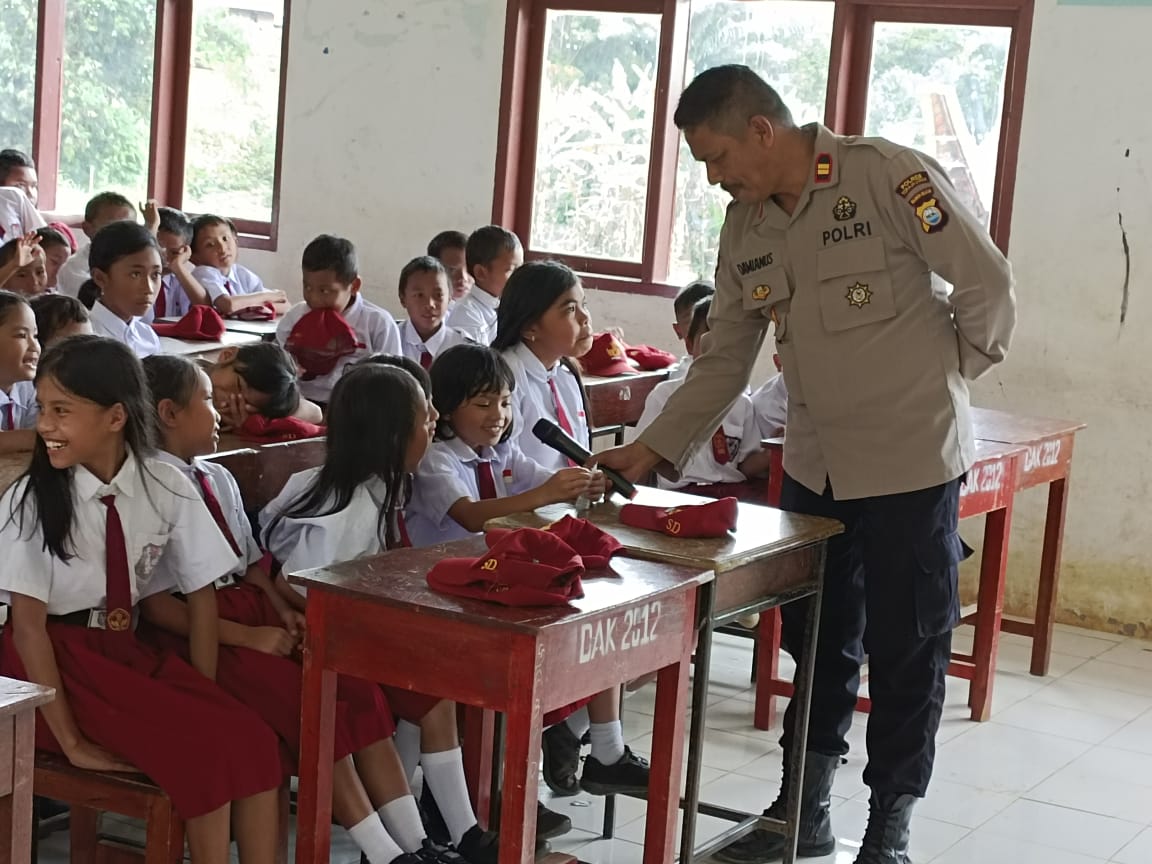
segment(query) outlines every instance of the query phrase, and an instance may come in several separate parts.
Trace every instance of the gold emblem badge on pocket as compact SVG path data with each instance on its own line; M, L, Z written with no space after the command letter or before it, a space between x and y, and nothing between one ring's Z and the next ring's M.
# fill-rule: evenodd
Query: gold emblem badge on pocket
M857 282L853 285L849 286L845 295L848 302L854 308L861 309L866 305L870 304L873 293L868 284Z
M772 289L770 285L765 284L761 284L754 287L751 293L751 298L753 301L760 302L765 300L771 295Z

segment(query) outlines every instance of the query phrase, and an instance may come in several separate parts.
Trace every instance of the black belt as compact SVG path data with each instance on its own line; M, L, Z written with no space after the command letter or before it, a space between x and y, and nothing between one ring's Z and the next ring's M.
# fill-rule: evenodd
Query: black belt
M49 614L46 620L50 623L57 623L77 626L88 627L91 614L94 610L88 609L74 612L62 615L55 615Z

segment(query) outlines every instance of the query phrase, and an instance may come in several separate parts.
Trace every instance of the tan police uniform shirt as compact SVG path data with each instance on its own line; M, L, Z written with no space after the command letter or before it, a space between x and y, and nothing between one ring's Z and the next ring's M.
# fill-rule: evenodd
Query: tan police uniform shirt
M815 146L809 180L791 216L771 200L757 206L732 202L721 234L711 324L711 348L693 362L688 379L639 440L680 467L702 436L708 436L746 386L770 322L774 322L789 397L784 466L791 477L819 494L828 480L837 499L844 500L914 491L945 483L963 474L975 459L967 384L1004 359L1016 321L1012 269L983 227L965 208L941 167L927 156L879 138L840 137L814 124Z

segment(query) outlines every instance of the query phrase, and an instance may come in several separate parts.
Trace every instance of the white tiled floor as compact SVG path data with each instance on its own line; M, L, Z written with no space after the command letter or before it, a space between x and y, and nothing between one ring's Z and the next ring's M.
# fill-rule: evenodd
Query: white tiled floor
M1152 644L1058 626L1050 678L1035 678L1028 674L1029 639L1002 635L992 721L978 725L967 720L967 682L950 678L932 789L917 810L913 825L913 860L924 864L1152 864ZM774 798L781 768L778 732L762 733L751 726L751 641L719 636L714 653L707 739L702 764L702 798L716 804L759 810ZM552 842L554 850L576 853L582 861L624 864L641 861L645 804L628 798L618 800L615 840L599 840L604 808L600 800L584 795L549 802L551 807L572 817L573 833ZM811 864L851 864L867 819L868 790L863 784L865 716L857 715L849 736L852 750L835 781L833 821L839 842L836 852ZM625 701L625 734L635 751L648 755L654 688L648 687ZM41 862L66 862L66 838L56 834L42 846ZM332 861L353 863L358 859L345 836L335 838ZM728 823L702 816L698 823L699 842L718 835ZM963 628L956 633L958 646L969 636Z

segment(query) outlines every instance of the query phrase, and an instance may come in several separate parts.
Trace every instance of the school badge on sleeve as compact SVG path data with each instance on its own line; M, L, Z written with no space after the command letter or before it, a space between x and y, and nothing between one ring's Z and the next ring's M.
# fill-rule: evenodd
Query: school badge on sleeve
M929 186L912 195L908 202L914 209L917 217L920 221L921 227L924 233L929 234L939 232L948 224L949 218L947 213L940 205L936 198L934 188Z
M849 286L845 295L849 305L855 308L860 309L871 303L872 291L867 283L856 282L853 286Z

